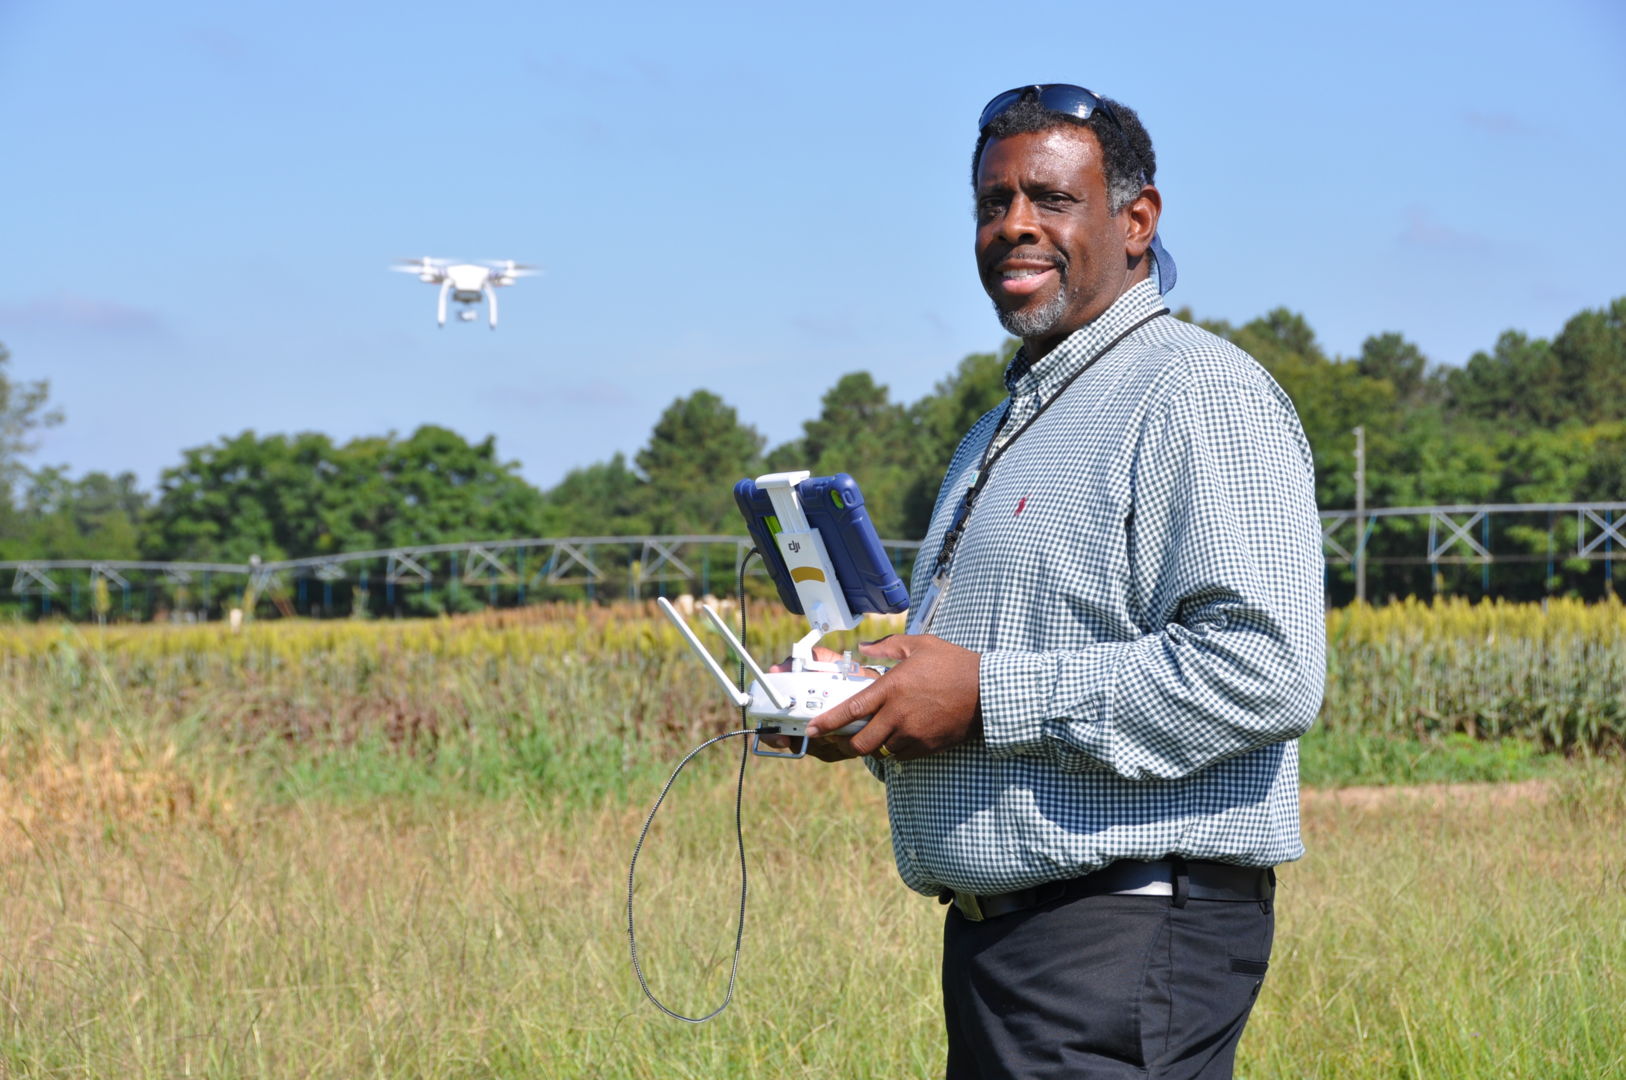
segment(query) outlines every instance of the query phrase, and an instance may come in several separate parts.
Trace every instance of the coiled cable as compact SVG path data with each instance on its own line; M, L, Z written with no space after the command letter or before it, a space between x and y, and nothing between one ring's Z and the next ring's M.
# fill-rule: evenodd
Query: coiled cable
M657 812L682 771L694 757L711 745L730 738L756 734L755 728L745 727L710 738L689 752L675 768L647 816L629 863L627 890L627 929L632 966L643 993L657 1008L670 1017L691 1024L703 1023L719 1015L730 1004L736 983L743 938L748 891L748 878L743 837L743 787L750 746L749 741L742 746L736 789L734 816L740 871L739 908L735 942L727 987L722 1002L710 1012L698 1017L685 1015L665 1005L652 991L640 963L635 929L634 902L636 864ZM745 569L752 557L760 553L753 547L739 563L737 584L740 613L740 641L746 641L747 620L744 587ZM740 686L745 684L744 662L738 664ZM741 723L747 722L747 709L740 707Z

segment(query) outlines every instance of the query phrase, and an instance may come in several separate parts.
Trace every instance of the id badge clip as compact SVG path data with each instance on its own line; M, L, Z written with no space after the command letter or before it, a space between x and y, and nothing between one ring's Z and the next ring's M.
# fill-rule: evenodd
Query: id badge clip
M906 632L910 634L923 634L929 632L938 609L947 591L949 583L949 574L945 572L936 575L929 584L918 607L912 615Z

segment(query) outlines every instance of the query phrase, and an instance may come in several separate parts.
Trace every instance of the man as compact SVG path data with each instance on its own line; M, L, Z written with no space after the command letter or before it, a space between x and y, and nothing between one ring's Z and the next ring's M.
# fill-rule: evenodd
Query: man
M1161 208L1151 142L1133 110L1078 87L1052 84L1007 91L984 110L974 157L977 268L1002 324L1024 342L1005 375L1011 397L972 427L949 464L915 574L910 631L865 649L899 662L872 685L810 726L811 735L871 716L851 739L824 735L814 750L827 761L861 754L885 785L898 866L907 885L948 901L942 970L950 1078L1226 1077L1271 953L1275 864L1299 858L1296 742L1318 712L1324 677L1323 574L1311 455L1290 401L1256 362L1229 343L1170 316L1161 299L1175 272L1156 235Z

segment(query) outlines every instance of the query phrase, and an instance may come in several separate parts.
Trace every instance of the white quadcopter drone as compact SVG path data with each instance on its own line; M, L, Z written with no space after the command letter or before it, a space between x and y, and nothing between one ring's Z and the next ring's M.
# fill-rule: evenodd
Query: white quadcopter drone
M495 330L498 319L498 308L494 287L513 285L518 278L536 274L535 268L509 260L480 263L465 263L425 256L418 260L400 259L390 268L395 271L415 274L421 282L440 285L437 309L437 324L443 327L446 321L448 297L464 305L475 305L483 299L487 302L490 328ZM458 312L458 320L471 323L477 316L474 311L467 308Z

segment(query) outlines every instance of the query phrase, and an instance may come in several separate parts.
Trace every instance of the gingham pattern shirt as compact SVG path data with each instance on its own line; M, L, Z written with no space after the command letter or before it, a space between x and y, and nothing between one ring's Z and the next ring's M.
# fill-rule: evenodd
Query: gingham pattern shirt
M998 458L959 543L929 632L980 654L982 735L945 752L910 762L867 760L886 785L896 860L907 885L931 895L946 887L987 895L1079 875L1119 859L1157 859L1170 854L1264 867L1300 857L1296 740L1318 713L1324 682L1323 564L1310 449L1288 396L1249 355L1199 328L1164 314L1139 328L1087 370ZM912 605L919 611L942 538L996 431L1005 440L1103 345L1163 305L1154 284L1145 281L1029 368L1021 354L1006 373L1011 397L979 420L956 450L939 494L913 582Z

